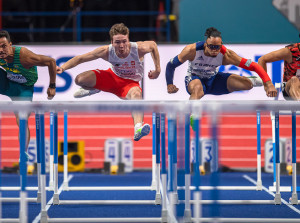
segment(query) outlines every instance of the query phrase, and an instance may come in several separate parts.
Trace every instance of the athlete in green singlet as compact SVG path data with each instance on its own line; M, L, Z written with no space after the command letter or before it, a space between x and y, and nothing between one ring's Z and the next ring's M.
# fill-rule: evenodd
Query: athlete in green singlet
M48 99L52 99L55 95L56 91L56 61L52 58L43 55L39 55L32 52L24 47L13 46L8 32L4 30L0 30L0 94L5 95L9 97L14 101L32 101L34 86L38 78L37 67L35 66L48 66L49 73L50 79L49 87L47 91ZM29 129L27 124L27 148L30 138L30 134ZM17 119L17 123L19 126L19 119L18 114L15 114Z

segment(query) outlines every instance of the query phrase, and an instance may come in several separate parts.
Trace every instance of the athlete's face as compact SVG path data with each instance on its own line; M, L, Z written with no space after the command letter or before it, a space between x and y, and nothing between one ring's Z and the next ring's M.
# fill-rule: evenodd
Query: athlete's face
M128 35L127 35L117 34L119 35L114 35L112 40L112 44L115 49L115 51L118 56L123 58L128 56L130 49L130 44L129 40Z
M6 37L2 37L1 39L0 37L0 58L3 59L7 58L11 53L12 55L12 44L10 41L9 43Z
M216 57L220 52L222 44L222 39L219 37L211 37L207 39L205 47L205 53L207 56Z

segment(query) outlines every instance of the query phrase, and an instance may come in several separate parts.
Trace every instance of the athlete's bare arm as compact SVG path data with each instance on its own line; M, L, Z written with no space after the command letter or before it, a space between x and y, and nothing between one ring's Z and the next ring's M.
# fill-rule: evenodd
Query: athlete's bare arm
M289 63L293 62L292 61L292 54L288 48L283 48L269 53L259 58L258 63L258 64L262 66L267 73L267 68L266 64L270 62L273 62L283 60Z
M265 73L260 67L258 63L252 62L246 66L245 65L241 66L241 62L243 58L239 56L233 51L229 49L227 49L223 59L223 65L227 65L231 64L237 66L253 71L254 71L263 79L262 77L268 78L268 81L266 81L262 84L264 84L264 89L268 97L275 97L277 96L277 92L273 84L269 78L265 70Z
M41 55L36 54L24 47L22 47L20 53L20 61L23 66L28 69L32 67L33 66L48 66L49 75L50 79L49 84L55 84L56 82L56 61L52 58L47 56ZM48 96L48 99L52 99L55 96L56 92L55 88L48 88L47 92Z
M151 79L156 79L159 75L161 71L160 64L160 58L159 53L157 48L157 44L153 41L145 41L143 42L137 42L138 46L138 53L141 60L142 60L145 54L150 53L151 53L152 58L155 66L155 70L153 71L149 71L148 76Z
M108 60L109 46L110 45L105 45L85 54L76 56L69 60L64 64L60 67L57 67L57 73L61 73L68 69L70 69L82 63L90 61L101 58L102 59L107 61Z
M224 55L222 64L225 65L230 65L230 64L232 65L239 66L240 62L241 62L242 58L233 51L229 49L227 49Z
M181 52L178 56L178 60L182 63L186 62L187 60L192 61L194 60L196 53L196 43L188 45L187 45ZM168 93L176 93L179 89L173 84L169 84L168 83L167 88Z

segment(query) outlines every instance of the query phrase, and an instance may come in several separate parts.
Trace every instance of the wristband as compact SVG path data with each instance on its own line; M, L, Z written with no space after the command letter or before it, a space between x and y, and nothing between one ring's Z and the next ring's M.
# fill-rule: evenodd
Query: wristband
M56 89L56 83L50 83L49 86L49 88Z

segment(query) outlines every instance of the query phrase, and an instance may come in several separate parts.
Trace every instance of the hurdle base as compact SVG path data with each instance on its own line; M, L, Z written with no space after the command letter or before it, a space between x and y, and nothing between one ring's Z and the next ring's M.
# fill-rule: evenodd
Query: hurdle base
M41 192L37 192L37 198L36 202L39 203L41 203Z
M262 191L262 181L261 180L257 180L257 186L256 190L258 191Z
M184 209L184 217L183 222L186 223L192 223L193 222L191 216L191 210L190 209L186 209L185 211Z
M161 217L161 222L164 223L168 223L168 211L166 210L162 210Z
M68 181L64 181L63 184L63 190L65 191L69 191L69 186Z
M281 194L275 194L274 203L276 205L280 205L281 203Z
M155 205L161 205L162 201L161 198L161 194L157 193L155 199Z
M24 213L21 211L19 211L19 216L20 216L19 218L19 222L23 223L24 221L24 223L27 222L28 222L28 215L27 217L26 213ZM6 218L3 222L6 222L5 220L6 220ZM1 223L2 221L0 219L0 221Z
M48 186L49 190L48 188L49 191L54 191L54 182L52 181L49 182L49 188Z
M40 222L43 223L48 223L48 217L47 212L48 211L44 210L42 212L41 210L41 215Z
M151 191L157 190L156 189L157 184L155 180L152 180L151 186L149 187L151 187Z
M289 203L293 205L298 205L298 197L296 193L295 194L293 193L291 198L290 199Z
M59 194L54 194L53 197L53 205L59 205Z

